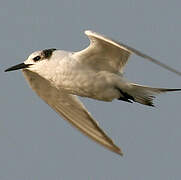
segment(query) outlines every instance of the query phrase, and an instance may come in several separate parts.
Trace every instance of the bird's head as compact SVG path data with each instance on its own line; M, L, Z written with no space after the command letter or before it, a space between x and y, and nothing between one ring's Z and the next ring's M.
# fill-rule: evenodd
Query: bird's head
M31 71L36 72L40 69L42 68L40 67L47 65L45 64L49 64L48 63L51 58L53 54L56 49L52 49L54 48L50 49L47 49L39 51L37 51L33 53L29 56L27 60L24 61L24 62L17 65L11 67L5 70L5 72L10 71L12 71L22 69L27 69Z

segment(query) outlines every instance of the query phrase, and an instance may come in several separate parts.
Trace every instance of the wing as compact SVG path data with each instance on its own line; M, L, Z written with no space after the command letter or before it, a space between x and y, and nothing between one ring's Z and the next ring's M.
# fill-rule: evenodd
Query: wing
M129 57L133 53L146 59L166 69L179 75L181 75L181 72L180 72L165 64L131 47L121 43L112 40L100 34L88 30L84 33L89 37L90 41L90 45L85 49L81 51L74 54L75 58L83 63L86 63L93 68L99 70L107 70L113 72L123 72L123 69L127 62Z
M85 49L79 52L74 53L74 57L79 61L90 66L94 69L101 70L106 70L112 72L122 72L125 65L131 53L128 49L120 45L114 41L100 34L90 31L85 31L85 33L88 37L90 40L90 45Z
M93 140L109 149L110 150L121 155L123 155L123 154L120 148L114 144L114 143L99 126L98 124L92 117L77 97L78 96L67 94L61 93L60 95L60 92L58 96L59 98L53 104L49 104L56 112L75 127L81 131L81 132L89 137Z
M112 151L120 155L124 155L123 154L120 148L114 144L114 143L99 126L97 122L93 119L89 112L88 112L84 106L80 101L75 95L67 94L62 91L58 90L50 85L50 83L39 75L28 70L23 70L26 79L34 91L50 106L62 117L70 123L84 134L101 145L102 145Z

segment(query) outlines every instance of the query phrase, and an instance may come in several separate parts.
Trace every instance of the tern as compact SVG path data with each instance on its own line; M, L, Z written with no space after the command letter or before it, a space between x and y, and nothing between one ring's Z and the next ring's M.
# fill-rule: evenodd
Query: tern
M30 86L37 94L41 98L61 116L84 134L101 145L114 152L120 155L124 155L122 151L104 131L100 127L78 98L77 96L86 97L98 100L110 102L115 99L125 101L130 103L135 102L150 106L154 106L153 101L154 96L158 94L170 91L180 91L181 89L176 89L156 88L144 86L129 82L123 77L123 70L131 54L135 54L153 62L181 76L181 72L180 72L137 50L124 44L115 41L105 36L95 32L88 30L84 32L88 37L90 41L90 45L86 48L78 52L70 52L59 50L53 48L34 52L22 63L11 67L5 70L5 72L21 69Z

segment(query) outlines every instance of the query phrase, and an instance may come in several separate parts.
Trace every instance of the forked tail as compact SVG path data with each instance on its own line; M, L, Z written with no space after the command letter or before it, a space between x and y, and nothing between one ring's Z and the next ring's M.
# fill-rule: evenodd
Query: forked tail
M123 100L128 102L132 102L132 101L140 103L146 105L150 106L154 106L153 101L153 100L155 97L155 95L159 95L158 94L167 92L172 91L181 91L181 89L173 89L159 88L155 88L144 86L143 86L136 84L131 83L129 87L130 88L126 90L126 93L121 90L120 91L123 97L122 97L118 99Z

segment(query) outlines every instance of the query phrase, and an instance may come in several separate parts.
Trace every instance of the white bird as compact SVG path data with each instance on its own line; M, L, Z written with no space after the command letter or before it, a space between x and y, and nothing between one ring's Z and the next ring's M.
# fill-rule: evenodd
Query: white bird
M181 89L169 89L148 87L128 82L123 76L123 69L129 59L130 55L134 53L155 63L181 76L181 73L170 67L128 46L112 40L100 34L90 31L84 31L90 40L90 45L84 50L77 52L70 52L53 49L48 49L32 53L25 62L4 70L6 71L21 69L27 81L34 91L50 106L61 116L88 137L112 151L123 156L123 152L99 126L84 106L79 100L77 96L87 97L103 101L111 101L115 99L131 102L136 102L153 107L153 101L154 95L169 91L177 91Z

